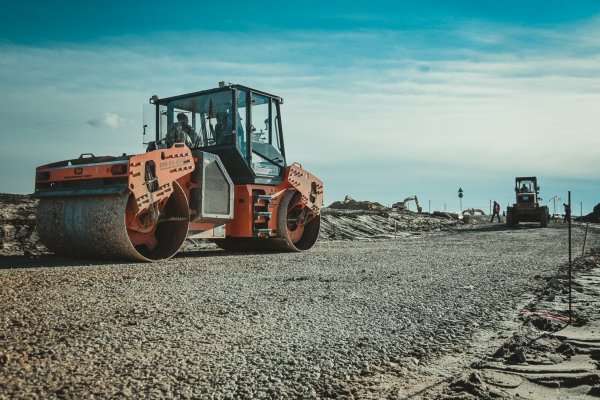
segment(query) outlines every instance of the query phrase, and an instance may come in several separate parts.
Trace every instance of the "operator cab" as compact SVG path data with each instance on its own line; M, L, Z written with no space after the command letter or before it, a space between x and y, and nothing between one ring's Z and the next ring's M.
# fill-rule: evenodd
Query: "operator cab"
M536 177L520 177L515 179L515 188L517 203L522 204L529 204L534 205L538 202L539 188Z
M240 85L226 84L220 81L219 88L161 99L154 95L149 103L155 107L154 113L145 113L145 126L155 130L156 142L149 142L149 149L173 146L173 137L185 142L193 151L199 150L218 155L235 184L277 184L281 182L284 168L286 167L280 112L280 107L283 102L282 98Z

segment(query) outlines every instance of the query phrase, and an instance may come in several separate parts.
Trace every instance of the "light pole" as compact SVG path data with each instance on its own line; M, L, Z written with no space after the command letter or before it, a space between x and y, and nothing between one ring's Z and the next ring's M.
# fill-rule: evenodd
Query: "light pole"
M462 205L463 191L461 187L459 187L458 194L459 199L460 203L460 211L462 214Z
M552 200L553 202L553 214L556 215L556 200L561 201L561 198L558 196L554 196L548 201Z

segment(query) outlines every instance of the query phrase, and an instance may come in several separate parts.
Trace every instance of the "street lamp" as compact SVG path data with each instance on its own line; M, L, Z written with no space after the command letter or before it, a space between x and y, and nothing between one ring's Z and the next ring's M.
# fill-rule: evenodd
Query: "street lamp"
M556 201L558 200L560 203L561 199L559 196L554 196L548 201L553 201L553 214L556 215Z

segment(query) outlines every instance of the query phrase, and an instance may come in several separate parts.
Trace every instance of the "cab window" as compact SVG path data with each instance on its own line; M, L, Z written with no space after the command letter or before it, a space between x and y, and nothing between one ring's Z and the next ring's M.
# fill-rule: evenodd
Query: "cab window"
M285 161L281 151L278 126L277 109L274 100L269 97L253 93L251 94L252 119L251 131L252 149L251 167L257 175L274 176L279 176L283 167L285 167Z

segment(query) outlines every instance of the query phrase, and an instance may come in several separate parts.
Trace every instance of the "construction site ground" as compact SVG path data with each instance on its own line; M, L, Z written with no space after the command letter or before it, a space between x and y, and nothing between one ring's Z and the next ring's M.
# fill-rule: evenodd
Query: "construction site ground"
M408 212L329 210L324 211L321 241L310 251L302 253L227 253L202 242L188 242L186 250L171 260L154 264L65 259L48 254L35 238L35 201L23 196L0 196L4 206L0 214L2 245L0 263L0 398L388 398L588 398L600 392L598 361L600 357L600 255L594 250L574 260L575 325L566 328L566 292L567 232L565 224L554 220L546 230L527 225L512 229L488 222L486 217L468 218L466 223L446 215L433 216ZM587 249L600 248L600 229L592 224L587 233ZM584 227L573 227L573 255L581 256Z

